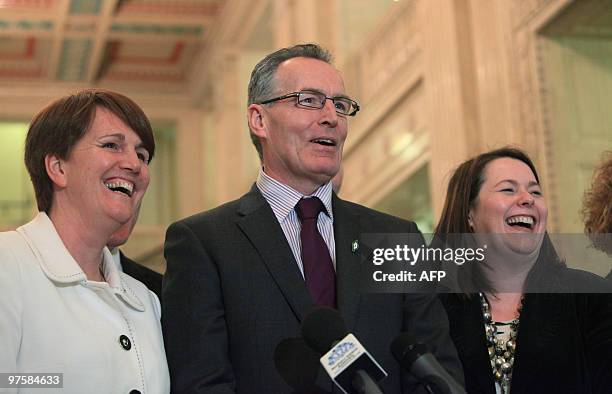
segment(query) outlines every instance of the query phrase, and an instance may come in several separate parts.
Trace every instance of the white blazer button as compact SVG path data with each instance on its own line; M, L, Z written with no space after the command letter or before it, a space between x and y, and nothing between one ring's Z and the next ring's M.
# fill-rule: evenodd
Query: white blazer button
M119 341L122 347L126 350L130 350L131 348L131 342L129 338L125 335L121 335L119 338Z

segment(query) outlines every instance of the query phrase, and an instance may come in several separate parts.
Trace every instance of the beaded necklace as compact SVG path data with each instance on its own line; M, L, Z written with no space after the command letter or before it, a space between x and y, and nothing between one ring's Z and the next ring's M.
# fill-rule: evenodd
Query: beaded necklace
M518 331L520 315L522 308L523 297L522 297L517 310L518 314L516 319L509 323L510 327L510 338L506 341L496 337L497 332L497 328L493 321L488 301L483 293L479 293L484 322L488 353L491 363L494 379L500 386L502 394L508 393L509 391L516 349L516 338Z

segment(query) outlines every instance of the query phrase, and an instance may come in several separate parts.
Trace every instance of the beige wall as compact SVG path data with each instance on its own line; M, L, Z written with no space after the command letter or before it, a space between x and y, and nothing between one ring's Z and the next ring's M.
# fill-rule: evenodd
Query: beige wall
M19 122L6 122L0 124L0 177L3 185L0 192L0 230L13 227L22 223L30 218L35 211L36 205L32 188L23 162L24 146L24 142L28 127L27 123Z
M592 37L565 35L553 35L542 42L541 48L544 62L544 80L547 92L546 105L547 124L551 138L549 146L551 166L556 170L551 175L551 184L556 200L555 211L558 215L557 228L563 232L581 232L583 225L579 212L581 204L581 194L573 191L586 189L590 181L593 167L604 149L612 150L612 118L611 114L612 92L612 34L608 37Z

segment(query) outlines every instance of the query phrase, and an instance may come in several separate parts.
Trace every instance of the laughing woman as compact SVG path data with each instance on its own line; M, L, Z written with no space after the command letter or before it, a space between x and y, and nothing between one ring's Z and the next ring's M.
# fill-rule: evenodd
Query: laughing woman
M484 263L475 263L469 270L469 280L459 280L461 290L458 294L444 294L440 296L449 316L450 330L464 368L466 388L470 394L487 393L612 393L612 302L609 283L601 278L583 271L569 269L558 257L546 232L548 210L535 166L526 154L516 149L504 148L482 154L460 165L451 178L442 215L436 230L437 240L457 245L457 239L474 239L477 245L487 244Z
M39 213L32 221L14 231L0 234L0 372L63 374L63 393L169 393L169 377L161 334L159 301L144 285L117 270L106 245L111 235L135 214L149 183L149 163L154 153L155 145L150 124L142 110L128 98L110 91L88 90L55 101L40 112L31 123L26 139L25 162L34 186Z

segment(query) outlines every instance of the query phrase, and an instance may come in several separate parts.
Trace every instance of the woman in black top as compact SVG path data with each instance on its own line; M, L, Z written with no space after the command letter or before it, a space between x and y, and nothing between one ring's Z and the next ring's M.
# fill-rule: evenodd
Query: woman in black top
M567 268L558 257L546 232L548 211L535 167L527 155L518 149L504 148L482 154L460 165L451 178L442 215L436 230L435 243L450 247L485 247L485 261L462 265L457 276L457 286L448 293L440 296L449 316L450 332L464 367L467 393L478 393L612 393L612 306L610 283L593 274Z

